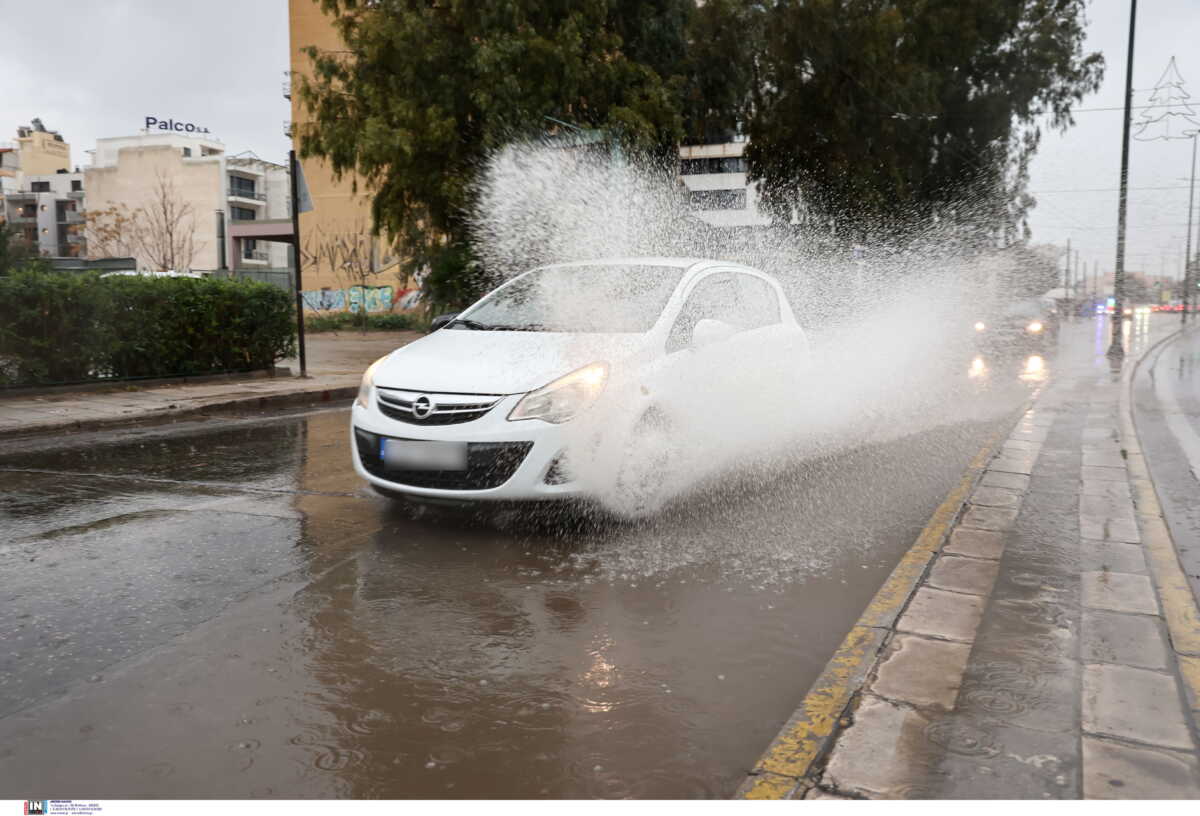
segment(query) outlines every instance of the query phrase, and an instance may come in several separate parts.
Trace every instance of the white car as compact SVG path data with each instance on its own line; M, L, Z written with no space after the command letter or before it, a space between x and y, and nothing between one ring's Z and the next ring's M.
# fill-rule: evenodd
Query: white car
M671 494L670 471L697 467L684 462L689 440L720 432L719 424L767 422L778 400L757 394L763 383L797 383L809 354L808 341L777 281L756 269L727 262L668 258L624 258L546 266L513 278L458 315L439 318L430 334L379 359L366 370L351 414L354 469L381 492L433 499L488 501L592 497L622 515L641 516L655 512Z

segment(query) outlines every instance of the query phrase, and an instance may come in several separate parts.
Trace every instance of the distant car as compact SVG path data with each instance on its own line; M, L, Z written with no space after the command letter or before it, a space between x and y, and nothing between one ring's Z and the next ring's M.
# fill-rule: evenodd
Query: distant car
M458 315L439 317L434 332L376 361L366 370L351 416L354 468L384 494L471 501L540 500L601 494L631 517L652 514L665 502L664 473L681 432L710 416L734 412L745 422L764 421L757 413L779 405L748 391L745 385L799 377L810 347L778 282L761 271L734 263L674 258L638 258L589 261L538 268L510 280Z
M1057 341L1060 325L1060 318L1056 308L1040 299L1025 299L1005 305L986 314L979 314L973 325L976 351L993 354L1038 352L1043 353L1052 348Z

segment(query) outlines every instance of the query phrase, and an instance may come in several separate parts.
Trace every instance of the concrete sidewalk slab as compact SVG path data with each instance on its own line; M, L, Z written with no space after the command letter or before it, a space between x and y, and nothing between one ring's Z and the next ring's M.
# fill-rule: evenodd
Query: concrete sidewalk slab
M171 421L181 417L220 410L254 410L353 399L364 369L377 358L421 336L414 332L379 332L363 336L345 333L312 335L308 339L309 377L290 376L264 377L156 385L129 382L114 384L111 390L82 389L75 392L58 392L39 395L0 396L0 438L71 432L139 423Z

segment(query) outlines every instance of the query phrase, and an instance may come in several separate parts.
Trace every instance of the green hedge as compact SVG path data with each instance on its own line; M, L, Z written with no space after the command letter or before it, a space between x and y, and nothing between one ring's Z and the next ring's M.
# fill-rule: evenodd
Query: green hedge
M400 331L405 330L422 331L428 328L425 316L414 313L367 313L365 320L365 331ZM364 327L364 317L362 313L342 312L331 312L324 314L306 316L305 327L308 332L362 331Z
M109 276L25 269L0 277L0 385L18 385L65 383L109 379L178 376L264 369L295 353L294 303L288 292L268 284L242 279Z

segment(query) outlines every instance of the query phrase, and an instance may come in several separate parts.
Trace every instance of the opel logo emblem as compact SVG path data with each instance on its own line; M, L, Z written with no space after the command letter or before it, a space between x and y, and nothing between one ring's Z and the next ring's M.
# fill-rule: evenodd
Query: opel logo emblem
M422 395L415 400L412 405L412 412L414 417L418 419L426 419L434 412L436 405L432 402L428 396Z

